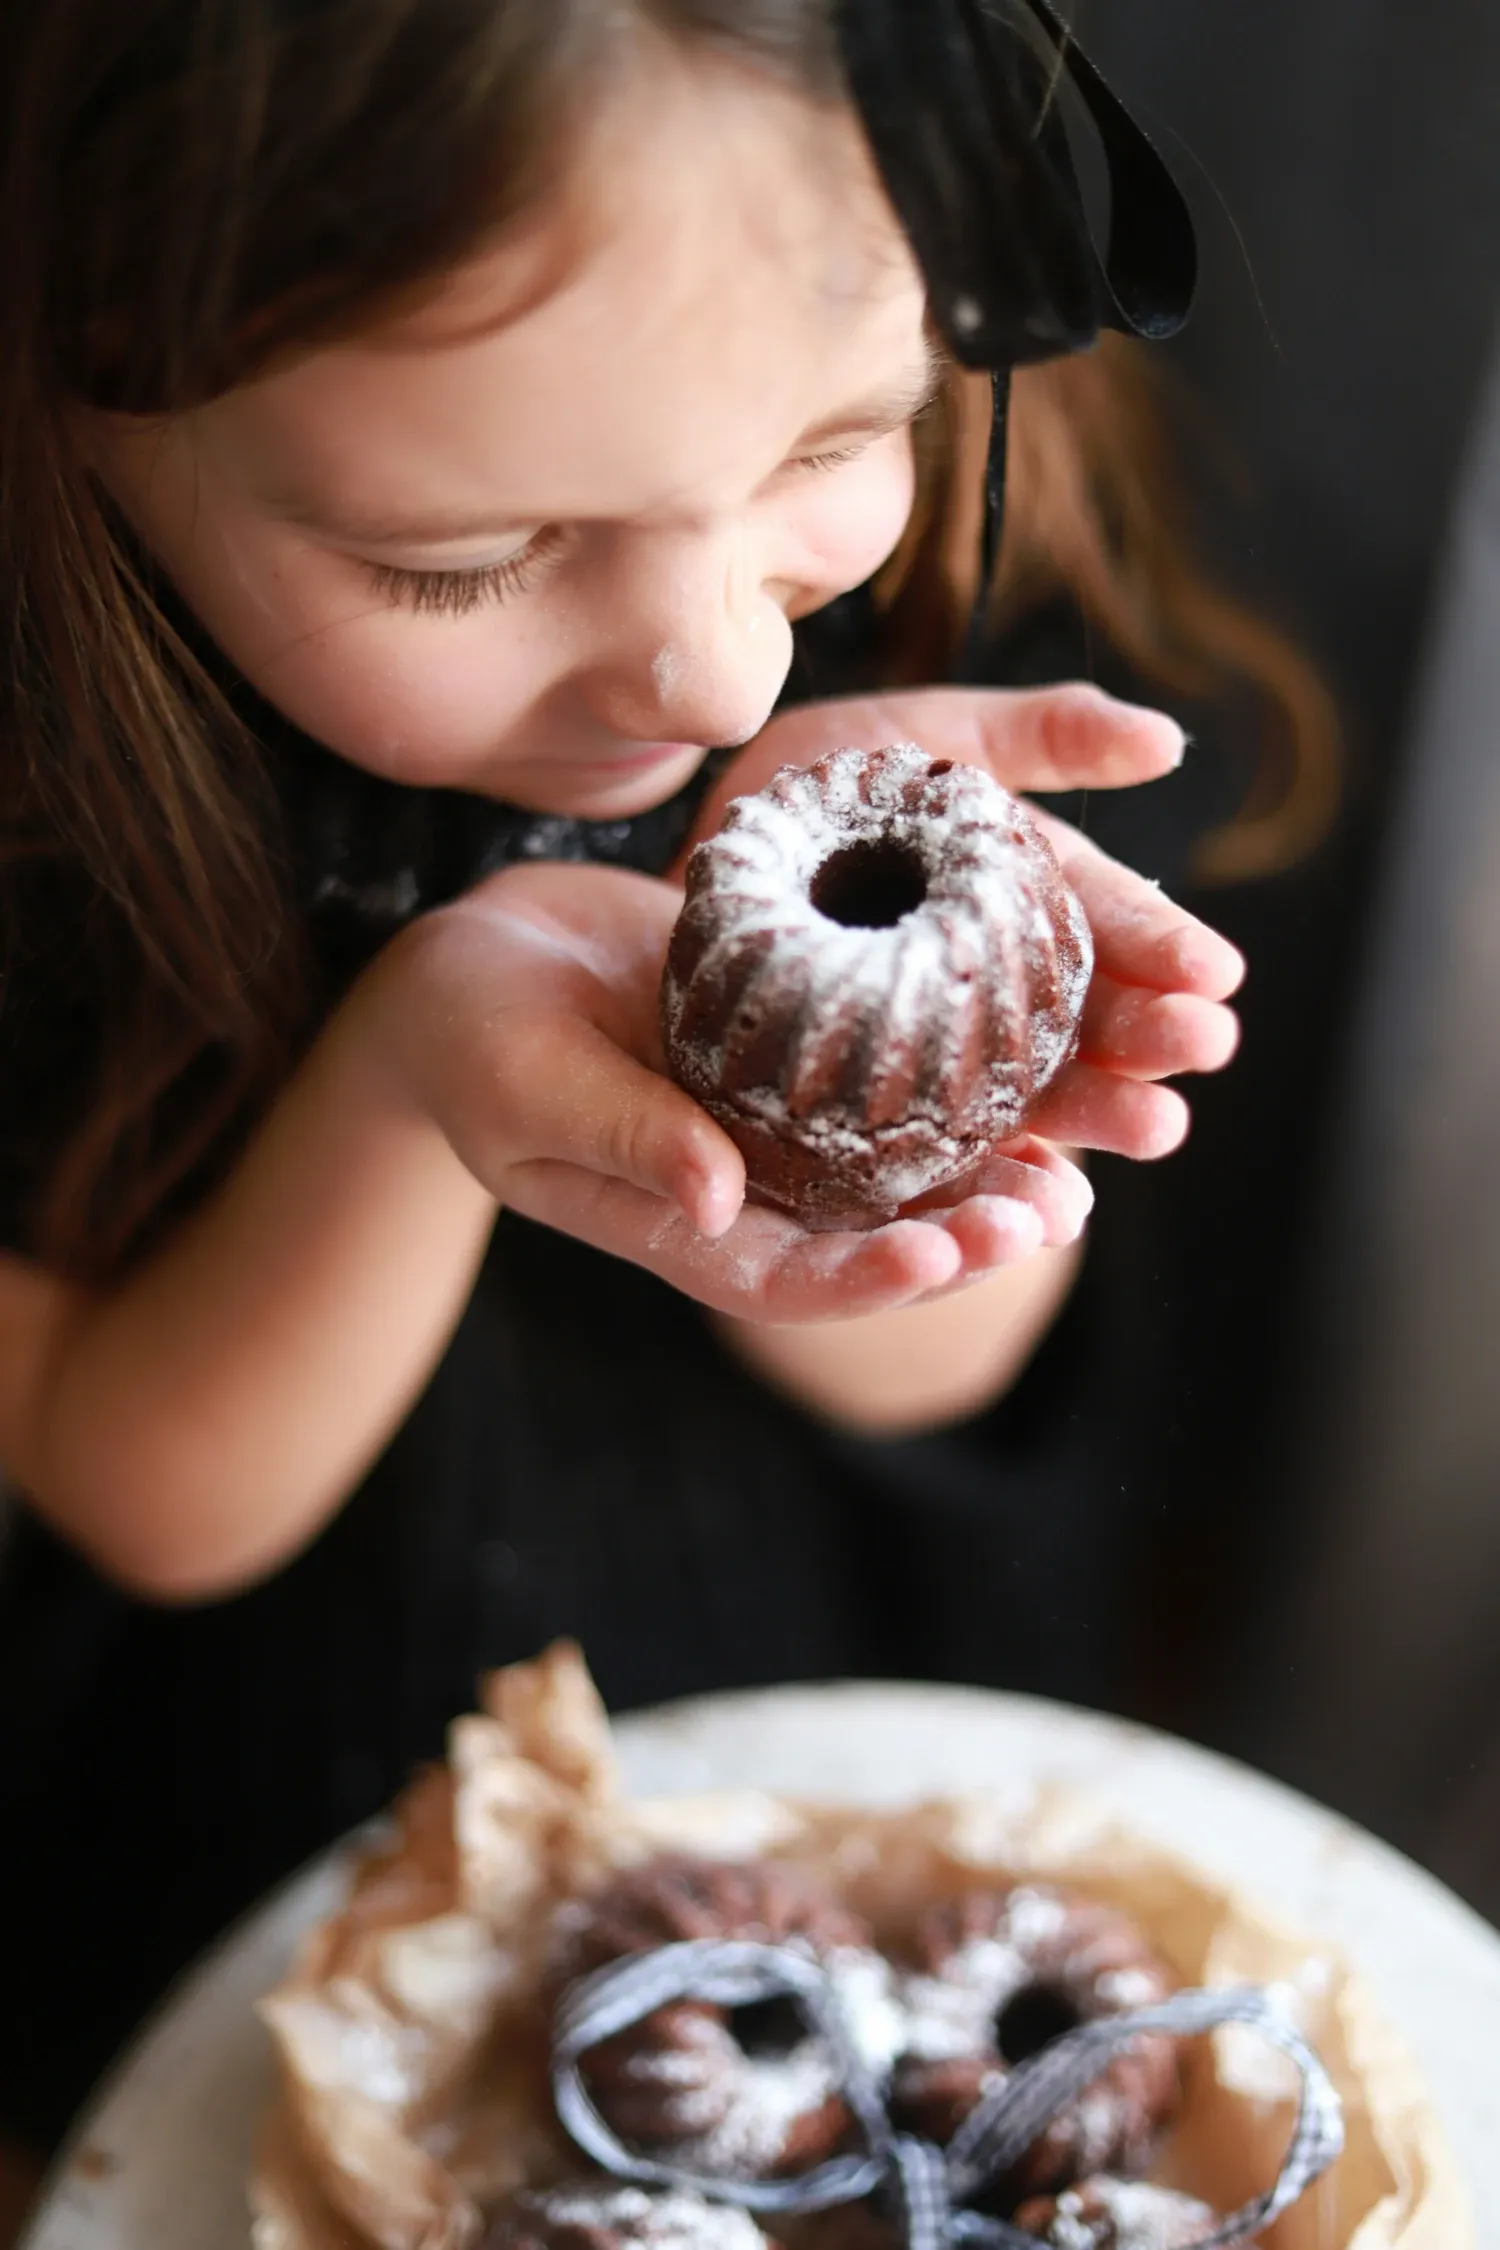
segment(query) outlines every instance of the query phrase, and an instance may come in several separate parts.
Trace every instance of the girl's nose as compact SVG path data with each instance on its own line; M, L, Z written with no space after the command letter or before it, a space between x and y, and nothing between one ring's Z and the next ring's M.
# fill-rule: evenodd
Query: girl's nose
M633 739L728 745L746 739L766 721L787 675L792 649L790 625L756 570L744 529L737 526L721 534L654 536L634 542L628 559L623 559L616 628L588 674L584 691L594 716L613 731Z

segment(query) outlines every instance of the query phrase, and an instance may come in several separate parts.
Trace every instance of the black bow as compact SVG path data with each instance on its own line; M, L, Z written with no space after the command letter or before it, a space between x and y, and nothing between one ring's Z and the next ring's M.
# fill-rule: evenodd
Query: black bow
M1046 0L836 0L835 17L844 67L882 178L925 274L935 319L956 359L970 368L998 370L1078 350L1108 325L1153 340L1173 335L1187 316L1196 281L1196 244L1190 212L1163 161ZM1058 105L1065 86L1072 86L1092 122L1109 173L1109 240L1102 256L1095 244Z
M993 373L994 401L982 559L985 586L992 580L1002 525L1010 371L1016 366L1084 349L1107 326L1153 341L1171 337L1188 317L1197 278L1197 242L1186 202L1162 159L1046 0L835 0L835 17L844 68L884 184L922 267L935 321L959 363ZM1102 256L1095 242L1058 104L1065 83L1079 96L1099 141L1109 183L1109 236Z

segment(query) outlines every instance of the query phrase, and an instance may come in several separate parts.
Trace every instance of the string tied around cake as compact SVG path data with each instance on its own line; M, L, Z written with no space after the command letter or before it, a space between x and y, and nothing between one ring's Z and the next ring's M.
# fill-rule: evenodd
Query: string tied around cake
M1298 2110L1282 2167L1272 2187L1223 2219L1193 2250L1233 2250L1271 2225L1333 2165L1345 2145L1341 2102L1327 2070L1270 1992L1257 1986L1184 1990L1157 2004L1081 2025L1053 2040L1018 2065L981 2100L945 2149L900 2133L891 2123L880 2083L862 2053L835 1982L810 1952L736 1939L694 1939L609 1964L573 1984L560 1998L553 2029L553 2088L558 2117L576 2144L605 2170L625 2181L680 2188L757 2213L806 2214L880 2195L894 2215L907 2250L1037 2250L1036 2237L973 2206L988 2185L1005 2174L1058 2115L1096 2080L1114 2057L1146 2034L1197 2037L1233 2024L1257 2033L1290 2058L1301 2080ZM585 2086L582 2066L590 2051L670 2003L688 2001L729 2009L790 1999L829 2051L839 2087L864 2144L793 2178L741 2179L705 2173L631 2149L606 2123Z

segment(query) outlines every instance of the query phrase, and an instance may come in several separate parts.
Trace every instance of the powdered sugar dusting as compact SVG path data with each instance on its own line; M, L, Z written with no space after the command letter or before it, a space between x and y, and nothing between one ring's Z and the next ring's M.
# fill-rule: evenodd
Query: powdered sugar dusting
M747 2212L728 2205L713 2204L689 2189L651 2192L637 2186L602 2184L552 2190L536 2200L552 2226L602 2229L654 2250L764 2250L765 2238Z
M961 2117L983 2088L1075 2024L1160 1999L1170 1987L1167 1973L1129 1922L1103 1905L1038 1883L967 1893L921 1917L912 1943L921 1968L906 1975L899 1992L907 2015L906 2041L894 2081L916 2118ZM1137 2162L1178 2100L1173 2043L1161 2036L1133 2042L1129 2052L1106 2062L1055 2122L1070 2175ZM1096 2240L1113 2250L1114 2235L1101 2232ZM1095 2234L1077 2238L1094 2250Z
M913 744L877 751L837 750L811 769L783 769L760 795L734 801L720 835L698 848L688 868L689 899L663 985L663 1024L674 1073L732 1127L731 1111L798 1145L830 1174L876 1175L892 1207L956 1175L1012 1131L1071 1052L1093 962L1088 926L1028 812L979 767L934 763ZM875 845L893 847L920 867L926 895L886 927L848 926L822 913L811 896L820 871L843 851Z
M901 1989L907 2019L905 2052L924 2061L946 2061L983 2053L994 2045L995 2020L1005 2005L1037 1976L1037 1953L1056 1949L1068 1926L1068 1906L1060 1896L1039 1887L1021 1886L1007 1895L993 1931L971 1936L951 1952L935 1972L910 1976Z
M902 1990L906 2013L905 2053L923 2061L946 2061L982 2053L994 2044L994 2019L1005 2001L1025 1984L1030 1971L1014 1945L1001 1938L975 1938L955 1951L937 1974L910 1977Z
M837 2076L831 2055L821 2041L810 2040L776 2061L742 2063L736 2082L735 2096L718 2126L684 2156L707 2171L731 2174L769 2171L782 2158L798 2121L837 2093Z
M1054 1892L1028 1885L1011 1891L1006 1902L1005 1926L1013 1944L1025 1952L1056 1943L1067 1927L1070 1912L1066 1902Z
M1211 2207L1197 2199L1142 2182L1097 2176L1061 2193L1044 2242L1053 2250L1145 2250L1185 2250L1211 2233L1218 2219Z
M693 2149L693 2160L710 2172L763 2171L772 2168L784 2152L799 2120L838 2094L839 2073L826 2042L812 2031L786 2055L763 2059L743 2054L727 2025L715 2024L727 2048L725 2064L733 2073L734 2094L723 2116ZM818 1955L835 1988L850 2037L869 2068L879 2078L886 2077L900 2045L904 2022L896 2003L891 1970L880 1954L850 1945ZM794 1949L805 1950L800 1940L793 1939Z
M855 1947L834 1948L822 1961L839 2000L852 2043L871 2073L884 2080L905 2042L905 2017L897 1998L893 1973L887 1960L879 1953Z
M1119 2104L1112 2090L1102 2089L1098 2085L1086 2091L1079 2097L1071 2114L1076 2140L1076 2161L1081 2168L1090 2168L1108 2162L1115 2149L1119 2132Z
M840 2100L839 2072L828 2043L812 2027L785 2052L758 2054L739 2044L733 2018L705 2006L677 2010L656 2036L649 2018L637 2043L626 2043L610 2062L611 2083L618 2093L649 2097L675 2157L708 2174L767 2173L782 2160L801 2122ZM836 1990L849 2037L873 2074L882 2081L888 2075L906 2029L889 1964L873 1950L852 1944L815 1952L800 1935L787 1941L789 1947L821 1962Z
M1162 1998L1161 1978L1149 1971L1138 1968L1126 1968L1107 1972L1099 1977L1096 1988L1101 1999L1111 2008L1122 2012L1150 2006Z

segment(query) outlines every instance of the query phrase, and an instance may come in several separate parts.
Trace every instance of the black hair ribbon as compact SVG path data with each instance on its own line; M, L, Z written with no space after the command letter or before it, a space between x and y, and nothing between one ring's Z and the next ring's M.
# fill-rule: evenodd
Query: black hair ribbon
M1189 311L1198 269L1195 236L1186 202L1162 159L1047 0L1012 0L1004 16L987 0L837 0L836 19L844 65L880 173L926 277L936 321L956 358L966 367L999 370L1083 348L1106 325L1155 340L1175 334ZM1096 248L1057 105L1062 82L1072 84L1091 120L1109 171L1110 234L1102 255ZM1028 16L1044 53L1026 33Z
M1196 239L1189 209L1166 164L1048 0L836 0L835 18L844 68L882 179L924 273L936 323L959 364L993 373L995 397L984 564L987 583L999 549L1009 378L1013 367L1085 348L1105 326L1154 341L1172 336L1188 316L1197 277ZM1109 232L1102 255L1094 240L1057 102L1064 80L1073 88L1092 124L1109 176Z

